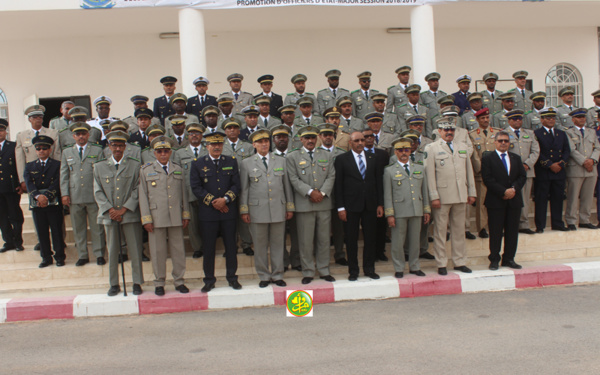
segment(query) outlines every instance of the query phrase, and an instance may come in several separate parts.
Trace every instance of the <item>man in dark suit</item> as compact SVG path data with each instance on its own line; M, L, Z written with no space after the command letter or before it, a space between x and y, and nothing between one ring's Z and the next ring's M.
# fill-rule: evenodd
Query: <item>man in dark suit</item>
M193 82L198 95L188 98L187 106L185 112L196 116L200 119L202 118L201 113L204 108L209 105L218 106L217 99L215 96L208 95L207 93L209 82L208 78L204 77L197 77Z
M363 132L352 132L350 143L351 150L337 157L335 161L335 202L340 219L344 222L346 243L349 267L349 281L356 281L359 273L358 256L358 243L359 229L362 224L364 241L363 258L363 270L365 275L373 279L379 279L379 275L375 273L376 219L383 216L383 170L378 164L375 155L364 151L365 139Z
M460 90L452 94L455 99L454 104L460 108L459 117L466 111L470 110L470 105L468 99L467 99L470 94L469 90L471 81L471 77L468 75L460 75L456 81Z
M521 190L525 183L527 176L520 155L508 152L510 137L508 133L501 131L496 134L494 143L496 150L483 153L481 164L481 176L487 190L484 202L488 212L489 240L490 253L489 257L490 263L489 270L498 270L500 259L502 265L515 269L523 268L514 261L517 248L520 218L523 202ZM501 259L500 253L501 243L504 238L504 252Z
M152 122L153 114L151 110L147 108L141 108L136 110L134 115L136 118L138 126L138 131L132 133L129 139L129 143L139 145L142 150L148 147L150 143L146 131Z
M206 294L215 287L216 279L214 274L215 262L215 247L217 236L221 233L225 247L226 267L226 277L232 289L242 289L237 277L236 232L238 213L238 204L236 200L240 193L241 185L237 160L234 156L227 156L221 155L226 134L220 130L213 132L205 131L204 138L209 155L199 158L192 163L190 174L190 183L193 193L198 199L199 203L198 212L204 251L203 267L205 275L204 280L205 286L200 290Z
M546 225L547 205L550 199L551 215L551 226L553 230L568 231L562 219L563 200L565 195L566 175L565 169L570 155L570 148L566 134L561 130L555 128L556 118L556 110L551 106L540 111L540 119L542 126L533 132L540 146L540 154L535 166L535 222L538 233L542 233Z
M254 96L255 99L262 96L268 96L271 98L270 105L270 116L279 116L279 108L283 106L283 100L282 96L275 93L270 90L272 90L274 77L273 75L263 75L258 78L257 81L260 85L263 91L259 94Z
M15 249L19 252L23 250L22 228L24 220L23 214L20 205L20 198L21 190L16 166L15 151L16 143L6 140L8 121L5 119L0 119L0 177L1 175L0 184L0 229L2 233L2 237L5 243L0 249L0 253Z
M52 246L54 250L54 258L58 267L65 266L65 257L62 227L63 219L62 206L59 205L60 191L60 162L49 157L54 140L50 136L40 135L32 138L32 143L35 148L38 159L26 164L23 176L30 198L30 207L40 245L40 254L42 258L39 268L47 267L53 263L50 241L50 229L52 234Z
M153 109L154 117L159 118L160 122L164 127L164 122L167 117L175 113L173 109L170 104L170 100L171 96L175 93L177 78L170 76L166 76L161 78L160 82L163 86L163 88L165 95L155 98L154 103Z

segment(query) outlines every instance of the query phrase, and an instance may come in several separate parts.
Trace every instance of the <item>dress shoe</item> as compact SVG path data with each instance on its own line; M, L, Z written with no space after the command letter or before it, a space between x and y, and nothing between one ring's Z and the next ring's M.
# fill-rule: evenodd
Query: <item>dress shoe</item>
M44 268L49 266L53 264L53 261L52 260L48 260L48 261L45 260L43 261L39 264L39 268Z
M465 238L471 240L476 240L474 239L478 238L469 231L466 231L465 234Z
M499 265L497 261L493 262L491 262L489 266L490 271L491 270L495 270L494 271L499 269Z
M88 263L89 263L89 259L78 259L78 260L75 265L76 266L78 267L83 266Z
M472 273L472 270L466 266L461 266L457 267L454 267L454 270L460 271L464 273Z
M295 270L300 272L302 271L302 267L299 265L300 266L292 267L290 268L293 270Z
M65 261L63 260L57 260L56 262L56 266L58 267L62 267L65 266Z
M303 277L301 283L305 285L311 283L313 279L312 277Z
M287 286L286 282L283 280L274 280L273 283L278 286L280 287L284 287Z
M262 288L263 288L267 287L270 283L270 281L260 281L259 283L259 287Z
M125 260L125 262L129 260L128 255L126 254L122 255L124 256L119 255L118 259L118 263L123 263Z
M329 282L335 282L335 278L333 276L329 275L324 275L326 276L320 276L320 279L322 279Z
M395 272L394 276L396 277L394 278L403 278L403 272Z
M380 279L380 277L377 273L373 272L369 272L371 273L365 273L365 277L366 276L372 279Z
M165 294L165 292L164 287L160 286L156 287L155 288L155 294L158 296L164 296Z
M593 225L594 224L588 223L586 224L579 224L580 229L581 228L594 229L599 229L598 227Z
M195 259L201 258L203 255L203 251L199 250L196 251L195 250L192 257Z
M142 254L142 260L143 262L147 262L150 261L150 258L146 255L143 253Z
M388 257L384 254L386 253L383 253L376 256L377 260L384 261L385 261L385 262L389 260Z
M341 259L336 259L335 263L343 266L348 266L348 263L346 259L344 258L339 258Z
M291 268L288 266L284 266L283 271L286 272Z
M567 229L571 231L576 231L577 229L577 227L575 225L571 224L567 226Z
M357 281L358 277L357 275L350 275L348 278L349 281Z
M451 233L447 232L446 236L446 240L447 242L450 238L450 234Z
M445 267L440 267L442 268L438 268L438 274L444 276L448 275L447 274L447 268Z
M101 266L106 264L106 261L104 257L98 257L97 260L97 265Z
M210 291L215 288L215 284L213 283L207 283L202 287L201 292L204 293L208 293Z
M426 275L423 271L419 270L415 270L417 271L410 271L410 274L414 274L414 275L422 277L426 276Z
M536 229L536 233L539 234L543 233L544 231L544 229Z
M107 294L112 297L112 296L116 296L119 292L120 294L121 289L119 285L114 285L116 286L111 286Z
M419 256L419 258L423 259L434 260L435 258L431 253L427 252L424 253Z
M522 269L522 266L513 261L509 261L507 262L502 262L502 266L504 267L508 267L514 269Z
M561 231L569 231L571 230L566 227L552 227L552 230Z
M233 288L234 290L238 290L242 289L242 285L236 280L232 280L234 281L229 281L229 286Z
M519 229L519 233L529 234L531 235L537 233L532 230L528 228L526 229Z
M17 245L15 249L17 251L24 251L24 247L21 245Z
M175 287L176 290L183 294L189 293L189 288L187 287L183 284L180 285Z
M3 253L7 251L16 249L16 246L12 245L8 245L6 244L1 248L0 249L0 253Z
M489 238L489 235L486 229L485 228L481 230L478 235L479 235L480 238Z
M134 284L133 287L133 294L136 295L141 295L143 292L141 287L140 284Z
M243 253L247 255L248 256L253 256L254 254L254 252L252 248L248 247L243 249Z
M40 251L41 250L41 246L38 242L34 247L35 252L36 251Z

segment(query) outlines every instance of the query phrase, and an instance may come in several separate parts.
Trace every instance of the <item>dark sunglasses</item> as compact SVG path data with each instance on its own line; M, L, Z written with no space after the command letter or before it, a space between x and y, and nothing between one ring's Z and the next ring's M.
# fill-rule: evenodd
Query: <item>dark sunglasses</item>
M47 150L51 147L36 147L37 152L38 151L43 150Z
M502 143L508 143L511 141L503 139L501 140L496 140L497 142Z

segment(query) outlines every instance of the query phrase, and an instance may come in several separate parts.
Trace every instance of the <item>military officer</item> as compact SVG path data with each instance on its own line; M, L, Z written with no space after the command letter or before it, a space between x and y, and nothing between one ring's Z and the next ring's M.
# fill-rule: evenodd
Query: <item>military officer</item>
M429 89L421 92L420 95L420 101L424 106L428 108L430 116L438 114L440 109L438 105L437 100L442 97L448 95L443 91L439 89L439 80L441 76L438 72L433 72L425 75L425 81L427 82Z
M591 210L593 204L594 190L598 174L596 166L600 156L600 144L594 130L585 127L587 110L584 108L577 108L570 113L574 126L568 129L566 133L569 140L570 150L570 156L566 170L567 180L567 201L565 217L567 228L571 230L576 230L577 214L579 211L579 228L599 229L590 222Z
M362 72L357 75L359 81L360 89L355 90L351 92L352 104L353 111L352 115L359 118L363 118L368 113L374 111L372 100L373 95L378 94L380 91L370 89L372 72L366 71Z
M81 106L75 106L70 109L68 115L70 119L69 121L69 125L73 122L81 121L82 122L87 122L89 119L88 112L86 108ZM70 130L70 126L66 126L58 131L59 143L62 149L72 146L75 142L72 132ZM90 143L101 144L102 137L104 136L104 132L95 128L91 128L89 131L89 138L88 140ZM100 124L102 127L102 120Z
M43 259L38 268L43 268L53 264L52 255L56 261L57 268L65 265L64 241L62 228L63 214L60 204L60 162L50 157L54 139L46 135L38 135L31 140L38 159L26 164L23 173L23 180L26 185L26 190L29 194L29 200L35 226L40 245L40 254ZM50 230L52 235L52 248L50 244Z
M186 113L192 114L201 119L201 114L203 109L209 105L214 106L218 105L216 97L211 95L207 95L208 86L210 83L209 79L201 76L193 80L193 82L195 89L198 94L189 98L187 104Z
M375 147L383 150L389 153L392 146L393 136L392 134L381 131L382 126L383 122L383 117L380 113L376 112L371 112L365 116L365 120L368 128L372 130L373 134Z
M388 95L381 93L373 95L371 99L373 104L374 111L379 113L383 116L383 120L382 131L388 133L396 135L400 132L400 124L398 118L396 114L390 112L386 112L385 107L385 103Z
M228 75L227 80L230 86L231 92L225 92L233 97L233 113L236 114L242 113L242 110L246 107L253 104L254 97L251 93L247 92L241 90L242 86L242 82L244 78L242 74L236 73Z
M320 114L315 114L314 107L313 99L307 96L305 96L297 101L297 104L300 109L301 114L294 119L294 125L301 127L308 125L314 125L323 123L324 121Z
M260 280L259 287L264 288L272 282L276 285L282 287L286 286L283 276L284 270L285 222L293 217L294 207L293 194L287 174L287 168L285 159L270 152L270 131L266 129L260 129L252 134L250 138L254 147L258 151L255 155L242 161L240 171L241 188L240 201L240 213L243 221L250 226L250 230L255 247L255 267Z
M104 229L98 222L98 206L94 198L93 181L93 168L96 163L103 159L103 151L101 146L88 142L90 126L84 122L74 122L70 127L75 144L63 150L60 171L60 188L63 206L69 206L74 237L78 253L78 260L75 266L83 266L89 262L87 243L89 225L92 244L92 250L98 265L106 265L105 254L106 244L105 240Z
M325 119L325 123L334 125L336 128L336 132L334 135L334 143L335 147L339 148L345 151L349 150L350 134L350 130L346 127L340 126L340 117L341 115L338 107L328 108L324 113ZM321 140L319 138L318 145Z
M339 110L340 114L340 122L341 126L346 132L350 133L353 131L362 131L366 125L362 118L357 118L352 115L353 111L352 105L352 98L348 96L343 96L337 100L336 106Z
M477 112L483 108L483 104L482 97L481 93L476 93L469 94L468 99L470 107L470 110L464 112L462 116L462 121L464 128L470 132L471 131L478 128L478 124L477 119L475 115Z
M407 100L406 96L405 91L409 84L411 68L410 66L401 66L395 70L399 81L399 83L395 85L389 87L387 93L388 100L386 106L386 112L395 112L398 106L404 104Z
M187 104L187 98L184 94L176 93L171 96L170 101L171 108L173 109L174 113L166 117L164 121L165 132L166 131L165 135L169 137L173 135L172 124L171 124L173 116L177 115L181 116L185 116L186 123L199 122L199 120L194 114L189 114L185 112Z
M412 140L405 138L399 138L394 140L392 145L398 161L384 168L383 182L384 198L384 212L392 234L391 253L396 278L402 278L405 266L404 248L406 243L409 259L409 272L418 276L426 276L420 269L419 259L421 224L429 224L431 209L429 202L428 187L424 165L411 163L410 158Z
M309 284L314 278L316 271L318 271L322 279L331 282L335 281L329 270L329 259L331 211L333 207L331 197L335 180L335 169L331 160L332 154L322 149L316 148L318 128L308 124L299 131L303 147L289 154L286 158L290 182L294 191L294 200L297 219L301 262L302 266L303 284Z
M255 101L257 106L259 110L258 122L259 126L270 129L280 124L281 124L281 120L278 118L270 114L272 98L266 95L265 95L255 97Z
M110 115L112 100L107 96L101 96L96 98L93 103L97 113L97 117L89 120L87 123L92 127L97 129L102 133L102 127L100 122L107 119L112 122L120 119L112 117ZM105 140L104 134L102 134L102 140Z
M255 131L261 128L258 124L258 120L259 110L257 106L253 105L249 105L242 110L244 116L244 120L246 127L240 131L240 138L244 140L249 140L249 136Z
M160 125L150 125L147 129L146 133L148 137L149 142L151 143L153 139L157 137L165 134L165 128ZM150 146L149 146L142 150L141 155L141 160L143 164L147 164L147 163L155 161L156 157L154 152Z
M282 96L277 94L272 91L274 76L269 74L267 74L259 77L257 80L263 92L255 96L255 99L262 96L266 96L270 99L269 106L269 110L267 113L274 117L278 115L278 111L281 106L283 106L283 100ZM257 106L260 103L256 102Z
M22 193L17 170L15 153L16 143L6 139L9 122L5 119L0 119L0 213L0 229L2 233L2 237L5 243L0 249L0 253L15 249L15 250L20 251L24 250L22 234L22 229L24 221L24 217L20 205L20 194Z
M203 268L205 273L204 286L201 291L205 294L215 287L216 279L214 274L215 260L215 246L217 235L221 233L225 247L226 267L226 277L231 287L237 290L242 288L237 276L236 233L236 225L238 217L238 204L237 199L241 190L238 162L235 156L225 156L221 154L226 135L220 130L210 133L206 131L204 136L209 154L193 162L190 177L190 182L194 195L198 198L199 206L199 219L204 248Z
M493 114L491 123L493 127L501 129L505 129L508 125L508 121L506 115L510 111L514 109L520 109L515 107L515 93L510 91L500 95L499 97L501 100L503 109Z
M201 117L206 129L210 132L213 132L217 130L220 122L220 117L221 113L217 107L210 105L205 107L202 111Z
M529 99L532 93L531 91L525 88L526 83L526 79L528 75L528 71L516 71L512 76L515 80L517 87L509 90L506 92L511 92L515 94L515 109L519 109L524 111L528 111L532 109L532 104L530 99Z
M287 149L291 151L292 150L301 147L302 143L298 134L299 125L295 125L295 120L296 116L295 113L296 109L296 105L292 104L288 104L283 106L279 109L282 122L282 124L290 128L290 132Z
M460 90L452 94L455 98L455 104L460 108L459 115L461 115L470 108L469 104L467 99L470 94L469 90L471 81L471 77L468 75L460 75L456 81Z
M155 119L151 110L147 108L140 108L135 111L136 125L138 130L131 132L127 131L131 134L129 141L130 144L135 144L139 145L142 150L149 146L149 142L147 132L148 127L153 123L153 119ZM123 121L129 124L132 122ZM155 124L160 125L160 122Z
M541 127L540 112L545 106L546 95L545 92L536 92L531 95L530 98L532 101L532 110L524 112L523 124L523 128L526 129L535 130Z
M218 102L218 108L220 112L218 115L217 125L219 125L224 121L232 117L238 118L243 123L243 114L233 113L233 96L228 93L222 93L217 100ZM217 130L210 125L206 123L207 130ZM205 107L205 111L206 110L211 106Z
M154 124L161 124L158 117L154 117L154 113L148 107L147 101L148 103L149 98L143 95L135 95L130 98L130 100L133 104L134 110L134 115L125 117L123 121L129 124L128 133L132 134L136 133L139 129L139 117L135 114L137 114L139 109L145 109L144 113L150 116L150 121L147 125Z
M51 119L49 124L49 128L59 131L65 128L67 128L71 119L70 115L67 113L76 105L71 101L65 101L61 103L60 111L62 116Z
M503 92L499 90L496 90L496 84L499 77L496 73L491 72L484 74L482 79L486 85L486 89L480 92L482 97L482 101L483 107L490 109L490 113L494 113L500 111L502 107L499 97Z
M130 143L128 142L125 147L124 154L125 157L132 157L138 160L141 160L142 148L136 143ZM128 129L128 124L123 121L118 120L112 122L108 124L108 129L104 132L108 133L112 131L118 130L123 131L129 134ZM104 159L107 159L111 157L112 149L109 147L105 147L103 150ZM156 124L150 126L161 127L160 125ZM90 132L94 130L93 127ZM105 127L104 123L102 126ZM147 128L146 133L147 135Z
M448 227L450 223L450 229L452 245L452 258L455 270L467 273L472 272L466 265L466 253L464 232L465 224L465 204L474 204L476 197L476 190L474 176L468 149L466 144L454 140L454 123L450 118L442 117L438 122L438 131L440 135L436 141L426 146L425 151L426 155L425 162L429 197L431 204L434 226L434 252L438 268L438 274L447 276L447 258L445 245Z
M110 288L108 292L109 297L117 295L120 291L118 266L122 241L126 244L131 260L131 267L133 284L133 294L138 295L142 293L141 286L144 282L142 268L142 230L138 191L139 191L140 160L124 154L129 134L121 130L116 130L107 134L108 146L111 150L111 157L94 164L94 195L98 208L98 224L104 225L109 259L109 278ZM121 232L124 238L121 240Z
M158 97L154 99L153 112L155 117L159 118L161 125L164 125L164 120L170 115L175 113L170 104L170 100L171 96L175 93L176 87L177 78L170 76L166 76L160 79L160 83L162 84L165 95Z
M348 90L339 87L339 79L341 75L341 71L336 69L332 69L325 73L325 77L327 78L328 86L327 88L320 90L317 94L316 109L317 114L321 114L328 108L335 106L338 100L343 97L350 97L350 93Z
M542 233L546 225L547 207L548 200L550 200L551 214L551 225L553 230L568 231L562 219L562 213L566 179L566 174L565 170L570 156L570 148L567 136L562 130L555 128L557 111L552 107L548 107L541 110L541 117L542 127L534 131L535 136L540 145L540 154L535 167L535 221L537 233Z
M254 149L249 141L240 138L240 132L241 124L236 118L231 118L221 124L221 128L224 130L227 137L223 145L222 154L228 156L235 156L242 160L250 156L254 153Z
M439 113L434 115L430 116L431 129L425 128L425 135L431 139L435 139L438 133L437 131L436 124L438 119L443 116L449 116L447 111L456 112L455 119L455 124L456 128L464 128L461 117L458 117L458 113L460 112L460 108L454 105L455 96L451 95L447 95L438 99Z
M190 225L188 225L188 230L190 243L193 250L193 258L200 258L203 254L198 213L199 202L196 196L192 193L190 181L190 174L192 162L208 154L205 147L202 144L202 138L205 130L204 126L198 123L191 123L186 126L190 143L185 147L180 148L174 153L173 162L181 166L183 170L188 190L188 198L190 214Z
M406 118L417 114L425 116L427 118L426 129L432 129L430 117L431 117L428 108L423 105L419 103L421 86L415 84L410 86L405 90L407 101L402 104L397 106L396 110L396 114L399 122L401 131L408 129L406 122Z
M443 121L442 118L443 117L452 120L455 126L454 137L454 141L461 142L467 144L468 151L469 153L469 158L473 152L473 146L467 130L461 127L462 123L461 119L458 115L460 109L456 105L451 105L441 109L441 117L437 117L437 121ZM439 132L434 132L433 135L435 136L439 136ZM431 139L437 140L437 138L433 138Z
M531 203L531 192L533 185L533 179L535 176L535 165L538 159L540 150L539 145L535 137L533 130L522 128L524 122L521 110L512 110L507 115L509 125L505 130L509 135L510 146L508 151L518 154L521 158L526 174L526 181L522 189L522 194L524 206L522 208L519 227L519 233L534 234L536 233L530 229L529 222L529 214Z
M587 112L586 118L587 120L586 126L587 126L593 129L596 129L598 125L598 113L600 110L600 90L597 90L591 94L593 96L594 106L589 108Z
M556 111L557 121L556 128L565 131L574 125L572 119L572 118L569 114L576 108L574 105L574 90L571 86L567 86L559 91L559 96L562 102L563 103L556 107Z
M315 95L311 93L305 91L307 78L304 74L296 74L290 79L295 88L295 92L287 94L284 101L283 106L292 105L296 105L296 109L295 113L297 117L301 115L299 104L297 102L302 98L306 96L312 99L312 103L316 103L317 99Z
M170 138L176 142L176 148L185 148L189 143L188 136L186 130L186 124L188 121L192 121L188 123L199 123L199 120L188 120L188 117L184 115L176 115L169 116L168 120L171 124L171 134Z

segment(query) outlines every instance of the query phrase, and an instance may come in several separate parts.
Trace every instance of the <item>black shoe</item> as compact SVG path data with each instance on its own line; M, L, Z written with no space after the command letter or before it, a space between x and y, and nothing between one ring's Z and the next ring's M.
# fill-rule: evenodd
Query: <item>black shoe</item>
M192 257L195 259L201 258L203 255L203 251L199 250L196 251L195 250Z
M572 225L568 225L567 228L568 230L572 231L576 231L577 229L577 227L575 225L571 224Z
M274 280L273 283L278 286L280 287L284 287L287 286L286 282L283 280Z
M422 259L434 260L436 258L433 255L428 252L426 252L422 254L418 257Z
M48 260L48 261L45 260L43 261L39 264L39 268L44 268L49 266L53 264L53 261L52 260Z
M349 275L348 280L351 281L357 281L358 277L357 275Z
M136 295L141 295L143 292L141 287L140 284L134 284L133 287L133 294Z
M410 274L414 274L414 275L422 277L426 276L426 275L423 271L419 270L415 270L417 271L410 271Z
M62 267L65 266L65 261L63 260L57 260L56 262L56 266L58 267Z
M158 296L164 296L165 294L165 292L164 287L160 286L156 287L155 288L155 294Z
M286 272L291 268L288 266L284 266L284 267L283 271Z
M489 268L489 269L494 271L499 269L499 263L496 261L494 261L490 263Z
M445 267L440 267L442 268L438 268L438 274L444 276L448 275L447 274L447 268Z
M301 282L305 285L311 283L313 279L312 277L303 277Z
M552 230L561 231L569 231L571 230L566 227L552 227Z
M599 229L598 227L593 225L594 224L588 223L586 224L579 224L580 229L581 228L594 229Z
M17 245L15 249L17 250L15 251L24 251L24 247L21 245Z
M344 258L340 258L335 261L335 263L343 266L348 266L348 263L346 259Z
M406 262L410 261L409 260L409 255L405 253L404 256Z
M150 261L150 258L143 253L142 254L142 260L143 262L147 262Z
M270 281L260 281L259 283L259 287L262 288L263 288L267 287L270 283Z
M529 234L531 235L537 233L532 230L528 228L526 229L519 229L519 233Z
M122 255L124 256L119 255L118 263L123 263L125 260L125 262L129 260L128 255L126 254Z
M215 288L215 284L213 283L207 283L202 287L201 292L204 293L208 293L210 291Z
M470 232L471 231L466 231L465 234L465 238L471 240L475 240L477 237ZM447 239L448 241L448 238Z
M539 234L543 233L544 231L544 229L536 229L536 233Z
M522 269L522 266L513 261L509 261L507 262L502 262L502 266L504 267L508 267L514 269Z
M428 237L428 242L431 243L434 241L433 237Z
M119 285L114 285L116 286L111 286L107 294L112 297L112 296L116 296L119 292L120 294L121 289Z
M457 267L454 267L454 270L460 271L464 273L472 273L472 270L466 266L461 266Z
M182 285L176 286L175 289L181 293L184 294L189 293L189 288L187 288L183 283Z
M242 289L242 285L236 280L232 280L234 281L229 281L229 286L233 288L234 290L238 290Z
M395 272L395 278L403 278L403 272Z
M290 268L292 269L300 272L302 271L302 267L299 265L300 266L292 267Z
M334 277L330 275L325 275L327 276L320 276L320 279L322 279L329 282L335 282L335 278Z
M36 251L40 251L41 250L41 246L38 242L34 247L35 252Z
M380 279L380 277L377 273L373 272L369 272L371 273L365 273L365 277L366 276L372 279Z
M447 242L450 238L450 234L451 233L447 232L446 239Z
M376 260L384 261L388 261L389 260L387 256L386 257L385 253L383 253L378 255L377 254Z
M7 251L16 249L17 247L13 245L6 245L6 244L1 248L0 249L0 253L3 253Z
M252 248L248 247L243 249L243 253L247 255L248 256L253 256L254 254L254 252Z
M78 260L75 265L75 266L79 267L80 266L84 266L85 264L89 263L89 259L78 259Z
M104 257L98 257L97 260L97 265L101 266L106 264L106 261Z
M478 235L479 235L480 238L489 238L489 235L486 229L485 228L481 230Z

